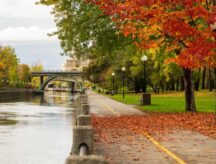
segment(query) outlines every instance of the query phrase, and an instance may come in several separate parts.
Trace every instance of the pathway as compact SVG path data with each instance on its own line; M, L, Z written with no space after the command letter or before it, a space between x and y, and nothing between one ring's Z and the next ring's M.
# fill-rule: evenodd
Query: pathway
M127 105L116 101L106 96L105 96L91 92L92 93L88 93L89 101L91 108L91 113L96 115L105 116L110 116L131 115L140 115L145 114L137 109L133 108L133 106Z
M96 153L103 155L109 159L110 163L121 164L172 164L176 163L183 164L187 163L194 164L216 164L216 140L214 139L195 132L186 130L178 130L171 134L166 135L164 140L159 142L155 139L144 135L140 135L134 134L130 131L126 129L118 129L114 131L111 129L104 129L105 133L112 139L111 143L105 143L101 142L101 136L97 135L95 137L95 149ZM105 96L93 93L89 93L89 98L91 109L91 113L101 116L110 116L133 115L139 115L144 113L132 107L133 106L123 104ZM115 133L124 133L123 137L119 138L112 135Z

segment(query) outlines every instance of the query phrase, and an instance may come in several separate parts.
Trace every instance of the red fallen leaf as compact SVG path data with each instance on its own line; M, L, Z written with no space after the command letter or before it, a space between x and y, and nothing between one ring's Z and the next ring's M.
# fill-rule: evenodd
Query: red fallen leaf
M133 140L134 139L130 136L129 135L127 139L129 141L127 142L132 142Z
M132 116L110 117L99 117L93 116L92 122L95 129L95 135L98 135L99 140L103 142L111 143L112 140L116 140L120 141L122 137L129 135L127 131L127 134L118 131L117 129L126 129L131 131L135 134L142 134L144 131L149 134L157 138L158 133L163 135L167 133L171 133L171 129L186 129L196 131L200 133L211 137L216 139L216 130L214 114L204 113L181 113L177 114L171 113L173 114L151 114L143 116ZM108 129L113 131L111 137L106 131ZM134 142L129 136L128 142Z
M134 158L133 160L135 161L139 161L139 158Z

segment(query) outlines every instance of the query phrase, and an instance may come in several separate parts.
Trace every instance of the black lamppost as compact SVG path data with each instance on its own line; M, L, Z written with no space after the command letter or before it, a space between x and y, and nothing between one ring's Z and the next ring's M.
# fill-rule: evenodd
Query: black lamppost
M124 67L121 68L122 72L122 80L123 92L123 96L122 94L124 100L125 95L124 90L124 81L125 75L124 74L126 70L126 68Z
M110 75L112 75L112 95L114 95L114 84L115 80L114 82L115 72L114 72Z
M141 60L143 63L144 77L144 88L143 92L146 93L147 83L147 79L146 75L147 77L146 72L146 63L148 59L147 56L143 55L141 58Z
M151 95L146 93L147 85L147 77L146 68L146 64L148 59L147 56L143 55L141 58L142 63L143 61L144 76L144 84L143 93L144 91L142 98L142 104L145 105L151 105Z

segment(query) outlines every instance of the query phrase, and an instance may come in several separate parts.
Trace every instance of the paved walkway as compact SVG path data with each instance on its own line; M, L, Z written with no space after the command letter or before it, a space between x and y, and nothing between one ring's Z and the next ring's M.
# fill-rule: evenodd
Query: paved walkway
M178 130L174 131L174 133L162 136L164 141L158 142L153 138L144 135L140 135L134 134L130 131L126 129L118 129L114 131L111 129L104 129L105 133L112 139L111 143L105 143L101 142L100 137L102 136L95 136L95 153L105 156L111 163L120 164L172 164L176 163L183 164L187 163L194 164L216 164L216 140L193 131L185 130ZM105 96L93 93L89 93L89 98L91 109L91 113L101 116L111 116L130 115L145 114L131 106L120 103ZM120 138L116 138L112 133L121 133L126 134Z
M100 95L93 92L89 92L91 93L88 93L89 101L92 115L93 114L94 114L102 116L110 116L131 115L140 115L145 114L137 109L136 109L132 106L121 103L114 100L106 96Z

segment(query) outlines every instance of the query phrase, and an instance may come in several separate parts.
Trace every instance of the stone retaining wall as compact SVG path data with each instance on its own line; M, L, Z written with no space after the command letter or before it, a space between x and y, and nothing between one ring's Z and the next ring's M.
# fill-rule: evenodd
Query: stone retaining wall
M94 130L91 124L90 105L89 107L88 99L87 95L79 95L81 96L77 98L76 103L76 111L73 119L77 120L73 122L73 140L72 149L70 155L66 160L65 164L108 164L108 163L103 157L93 153L94 143L93 144L94 139L93 136ZM79 152L82 150L80 150L82 146L86 147L87 151L85 155L82 155L84 154Z

